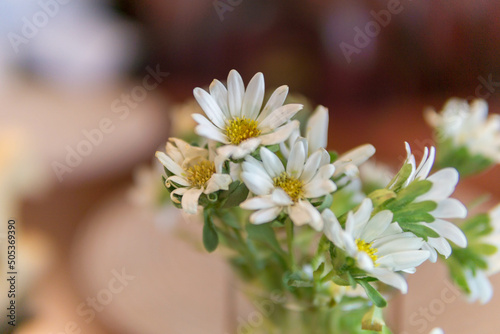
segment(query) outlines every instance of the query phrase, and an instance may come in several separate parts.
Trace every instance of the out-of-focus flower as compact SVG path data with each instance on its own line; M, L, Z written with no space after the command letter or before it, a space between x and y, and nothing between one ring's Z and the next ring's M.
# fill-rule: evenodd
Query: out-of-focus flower
M473 101L469 106L468 101L456 98L452 98L445 105L441 112L437 113L433 110L427 110L424 115L427 121L436 131L435 137L439 148L438 153L437 162L439 166L444 167L448 166L457 168L461 174L467 175L479 172L492 165L500 162L500 116L495 114L488 116L488 106L486 101L479 99Z
M300 139L294 144L285 168L279 157L264 147L260 149L261 162L249 155L243 163L241 177L248 188L256 196L247 200L240 205L243 209L256 210L250 217L250 221L254 224L260 224L272 221L284 210L289 216L293 223L298 226L308 224L319 231L323 228L323 222L320 213L308 200L324 196L336 190L336 185L330 179L334 172L334 166L328 163L328 159L323 158L329 154L321 148L307 158L307 143L304 139Z
M473 302L478 301L482 304L489 302L493 295L493 289L488 277L500 272L500 205L498 205L485 214L479 214L465 222L463 226L465 232L471 243L467 249L458 252L454 257L459 267L455 267L455 273L458 268L462 268L465 286L461 286L467 293L468 302Z
M422 239L409 232L403 232L397 223L393 223L393 213L387 210L379 212L372 217L373 205L370 199L365 199L357 211L348 213L345 230L343 230L335 215L328 209L322 213L325 223L324 233L330 241L343 250L351 257L355 259L358 267L384 283L400 289L403 293L407 293L407 284L404 278L396 272L401 271L413 273L416 267L429 258L429 251L420 249L424 243Z
M237 71L233 70L228 74L227 88L218 80L213 80L208 92L200 88L194 88L194 96L209 119L200 114L192 114L198 125L194 131L199 135L225 144L216 151L221 155L227 158L240 159L253 152L261 145L271 145L278 144L286 140L299 125L298 121L288 122L303 106L299 104L291 104L283 105L288 91L288 86L282 86L276 89L262 110L262 106L265 90L264 77L262 73L257 73L250 81L246 89L242 79Z

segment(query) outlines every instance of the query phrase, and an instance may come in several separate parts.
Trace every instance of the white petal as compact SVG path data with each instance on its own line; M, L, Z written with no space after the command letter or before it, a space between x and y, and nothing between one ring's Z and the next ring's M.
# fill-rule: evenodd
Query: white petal
M359 208L353 216L355 223L353 227L353 231L352 235L356 238L359 238L365 229L368 222L371 214L373 210L373 206L372 201L368 198L364 199Z
M252 214L249 219L252 224L261 224L273 221L279 214L281 212L281 208L279 207L275 207L273 208L265 209L257 211Z
M242 170L251 174L256 174L260 176L269 179L271 182L272 180L265 168L263 164L259 161L251 156L247 156L245 161L242 164Z
M328 194L334 192L337 188L334 182L328 179L324 179L320 180L314 180L303 187L304 193L305 198L317 198Z
M226 144L230 143L227 138L219 128L214 125L207 119L203 115L194 113L196 114L192 114L192 118L199 124L195 129L195 133L200 136L208 138Z
M257 195L266 195L271 193L274 188L274 184L272 182L269 178L265 178L259 175L253 174L246 172L242 172L241 177L245 184L251 192Z
M271 96L260 114L257 119L257 122L260 123L273 111L278 108L282 106L285 100L289 90L289 86L283 85L276 89Z
M166 144L166 154L176 163L180 166L181 166L184 160L184 158L181 152L172 142L168 141Z
M404 294L406 294L408 289L407 283L403 276L383 268L375 268L369 272L382 282L398 289Z
M265 195L263 196L257 196L246 200L240 204L240 208L247 210L258 210L271 208L276 207L271 198L271 195Z
M467 210L465 206L458 200L453 198L447 198L440 201L439 200L437 208L433 211L429 213L437 218L465 218L467 215Z
M288 208L290 218L296 226L301 226L306 224L310 224L316 231L321 231L323 227L323 221L320 214L317 209L312 206L312 204L306 201L299 200L296 204Z
M242 107L242 117L249 119L256 119L262 106L264 96L265 88L264 78L263 74L259 72L260 73L255 74L249 83L243 98Z
M367 271L369 271L373 269L374 268L374 264L371 258L366 252L362 251L360 252L358 252L356 259L357 262L359 267L364 270Z
M179 150L183 156L185 160L193 160L206 159L208 156L208 152L206 149L194 146L193 146L182 140L178 138L172 137L169 140L173 142Z
M330 209L326 209L321 213L324 223L324 232L326 237L331 241L338 247L345 250L345 244L344 246L343 238L341 237L344 232L341 227L341 226L336 217Z
M441 236L452 241L458 246L463 248L467 246L467 239L465 235L459 227L452 223L441 219L437 219L431 223L420 223L427 226L434 230Z
M286 192L282 189L278 188L273 191L272 196L272 200L276 205L283 206L289 206L293 204L293 202Z
M435 158L435 148L433 147L430 148L430 154L428 154L428 151L427 146L424 151L424 156L416 172L416 178L422 179L426 179L433 166Z
M321 150L325 150L324 149L320 149L320 150L315 151L307 160L304 166L304 169L301 176L301 180L305 183L308 183L313 177L316 173L320 165L322 158L323 155Z
M256 137L257 138L251 138L244 141L238 145L228 145L222 146L217 149L217 154L221 155L227 159L232 158L236 160L243 158L257 149L261 142L260 138Z
M173 190L170 194L170 196L171 200L175 203L180 203L176 197L173 195L177 195L182 196L188 191L188 188L180 188Z
M367 226L359 237L369 243L387 229L387 228L392 222L393 215L391 211L385 210L378 213L370 219Z
M405 251L409 251L416 250L420 249L423 245L424 241L420 238L415 237L412 233L406 233L401 236L395 234L394 238L389 237L381 238L385 240L384 241L377 239L371 246L378 249L377 256L384 256L393 253ZM368 242L368 240L364 239L363 240Z
M305 151L304 147L300 142L296 142L293 147L290 153L286 168L287 173L290 175L298 178L301 174L303 169L306 156L307 152Z
M216 102L223 113L226 119L230 119L231 117L228 107L228 95L226 87L218 80L214 79L216 80L213 80L209 88L210 89L210 93L213 97Z
M377 263L381 266L389 268L395 271L399 271L410 268L417 267L429 258L430 253L425 250L415 250L413 251L406 251L394 253L387 255L377 259Z
M429 261L433 263L436 263L437 261L437 253L435 249L431 246L430 246L429 242L428 243L425 243L422 247L423 250L425 250L429 251L430 255L429 256ZM444 240L445 243L449 245L449 243L443 238L437 238ZM437 239L435 238L428 238L429 241L432 239ZM451 255L451 246L450 248L450 253ZM448 256L445 257L448 257L449 255L448 253Z
M259 124L258 129L265 131L270 129L274 129L282 125L291 119L297 112L303 108L303 105L299 104L287 104L273 111Z
M291 134L299 127L300 123L296 120L286 124L286 125L282 126L267 134L263 135L259 137L263 145L272 145L281 143L290 137Z
M198 203L199 198L203 191L203 189L199 188L192 188L187 191L186 191L182 197L182 207L185 212L189 214L195 214L197 213Z
M309 144L309 152L314 152L320 148L327 148L328 133L329 117L328 109L320 105L316 109L312 115L309 119L307 123L306 132L306 137Z
M176 175L181 176L185 173L183 169L169 157L164 153L162 152L157 151L155 155L157 158L168 170Z
M168 177L166 181L168 182L166 183L173 182L180 185L181 186L190 186L190 182L185 179L185 178L180 176L174 175L175 176Z
M243 98L245 91L243 80L238 72L234 70L231 70L228 76L227 82L228 88L228 97L229 111L233 118L241 117L241 110Z
M260 150L260 154L264 167L271 178L273 178L279 176L285 170L283 165L281 161L276 154L275 154L263 146Z
M200 88L195 88L193 92L195 98L209 119L220 129L224 129L226 125L225 122L224 115L222 111L215 100L209 93L204 90Z
M232 177L228 174L220 174L214 173L207 183L206 188L204 192L205 194L209 194L216 191L221 190L227 190L229 186L232 182Z
M430 190L426 193L416 198L417 202L428 200L438 201L449 197L454 191L459 179L459 174L456 169L452 168L445 168L440 170L429 177L427 180L432 182L432 186Z

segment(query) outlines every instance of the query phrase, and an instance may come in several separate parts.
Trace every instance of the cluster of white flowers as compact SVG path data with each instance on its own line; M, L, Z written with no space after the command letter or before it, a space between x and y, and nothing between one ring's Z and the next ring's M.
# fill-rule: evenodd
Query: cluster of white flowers
M458 172L452 168L447 168L429 176L434 161L435 149L426 150L422 161L418 167L407 143L408 157L401 171L385 190L394 195L384 202L374 202L369 198L364 199L357 210L338 218L324 203L339 187L343 187L360 177L358 167L374 154L375 149L370 143L354 149L334 160L326 149L328 134L328 110L320 105L308 120L305 133L301 136L299 122L291 119L303 106L299 104L284 104L288 93L288 86L282 86L275 90L263 108L265 88L263 73L257 73L245 87L240 75L233 69L227 78L227 86L215 79L207 90L195 88L193 94L207 117L196 113L192 115L197 124L195 131L207 144L203 147L194 146L174 137L167 143L166 153L157 152L156 156L167 169L166 185L170 191L171 199L189 213L196 213L200 207L217 200L217 192L231 191L232 184L243 184L248 191L238 204L243 209L253 211L249 218L251 224L261 224L289 220L296 226L310 225L314 230L322 232L339 249L354 260L355 266L371 276L406 293L407 285L402 273L414 273L416 267L428 259L435 262L438 252L447 257L451 254L450 240L460 247L466 247L467 240L459 228L445 219L466 217L467 210L458 200L449 198L458 182ZM407 211L426 214L421 221L405 221ZM419 182L420 192L411 198L411 190Z
M453 166L459 169L461 173L468 174L485 169L495 163L500 163L500 116L496 114L490 114L488 117L488 105L485 100L480 99L474 100L470 104L465 100L456 98L452 98L445 105L442 111L438 113L431 109L427 110L424 115L426 120L436 131L436 140L438 144L444 148L443 152L452 155L439 157L444 165ZM472 171L466 170L473 167ZM463 168L466 164L469 168Z

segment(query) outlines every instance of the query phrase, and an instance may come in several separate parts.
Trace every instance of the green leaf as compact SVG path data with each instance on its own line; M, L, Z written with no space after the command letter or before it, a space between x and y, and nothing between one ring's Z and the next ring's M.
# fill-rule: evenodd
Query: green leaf
M405 163L400 170L394 177L390 182L387 187L389 190L389 188L395 190L393 191L398 191L406 181L410 175L412 171L412 167L409 163Z
M480 254L487 256L491 256L497 253L498 249L496 246L489 244L481 243L483 244L478 244L471 246L471 249Z
M358 280L357 282L364 288L368 296L377 307L382 308L387 306L387 302L379 292L365 280Z
M391 210L400 208L405 206L409 203L416 199L417 197L426 193L432 188L432 182L427 180L416 180L411 183L405 188L397 192L398 196L396 201L391 203Z
M431 223L435 221L435 218L430 214L426 212L397 212L399 211L395 212L394 213L393 221L397 221L400 225L408 223L417 223L422 222Z
M233 181L235 182L231 183L228 190L221 193L219 197L219 200L224 202L221 208L229 208L237 206L247 198L249 191L245 184L238 181Z
M315 281L319 281L321 278L324 272L324 268L325 266L324 262L322 262L317 269L313 272L313 276Z
M273 144L275 145L266 146L267 149L274 153L275 152L276 152L280 149L280 145L278 144Z
M368 197L372 200L374 208L375 207L377 207L384 203L388 200L394 198L396 198L396 194L391 190L387 189L377 189L368 195Z
M338 153L335 151L328 151L328 153L330 157L330 163L331 163L335 162L338 158Z
M286 258L286 254L281 247L276 237L274 230L269 223L257 225L251 224L247 224L246 229L248 234L248 238L256 241L261 242L267 245L274 251L280 255Z
M212 219L210 210L204 210L204 215L203 238L203 242L205 249L209 252L213 252L217 247L219 242L219 238Z
M333 197L331 194L326 194L322 203L318 208L318 211L321 212L327 208L330 208L333 202Z
M433 238L437 238L441 236L437 233L437 232L430 228L426 226L416 223L411 223L401 224L400 222L400 227L406 232L411 232L427 241L429 237Z
M475 216L469 219L463 224L462 223L461 228L467 236L467 237L471 239L480 237L485 236L491 233L493 229L490 223L490 218L488 214L482 213Z
M235 213L228 210L218 210L217 214L222 223L239 230L242 230L241 221Z

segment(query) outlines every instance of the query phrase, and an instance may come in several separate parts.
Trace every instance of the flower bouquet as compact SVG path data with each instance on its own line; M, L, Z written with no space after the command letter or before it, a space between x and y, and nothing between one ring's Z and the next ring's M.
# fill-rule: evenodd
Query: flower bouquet
M484 101L476 101L471 105L461 100L451 100L440 114L429 110L425 117L435 127L437 148L426 148L419 164L406 143L407 158L389 182L372 174L380 170L365 162L376 152L374 146L366 144L341 155L327 150L328 110L321 105L311 112L298 103L287 103L288 87L282 86L273 91L264 105L265 87L263 73L257 73L246 86L237 71L231 70L226 85L215 79L207 90L194 88L194 96L205 115L195 113L191 115L196 124L189 143L180 138L169 138L165 152L157 152L156 156L165 168L164 183L172 204L189 214L198 214L203 217L203 244L209 253L221 245L226 249L228 260L242 281L243 290L253 299L263 315L237 332L246 333L392 333L384 321L383 309L397 290L405 294L408 288L405 276L416 272L416 268L426 261L446 260L453 280L472 300L489 301L492 293L487 277L497 270L498 226L500 222L500 207L468 218L466 205L451 196L459 180L459 171L467 175L476 174L500 160L499 117L487 117L487 106Z

